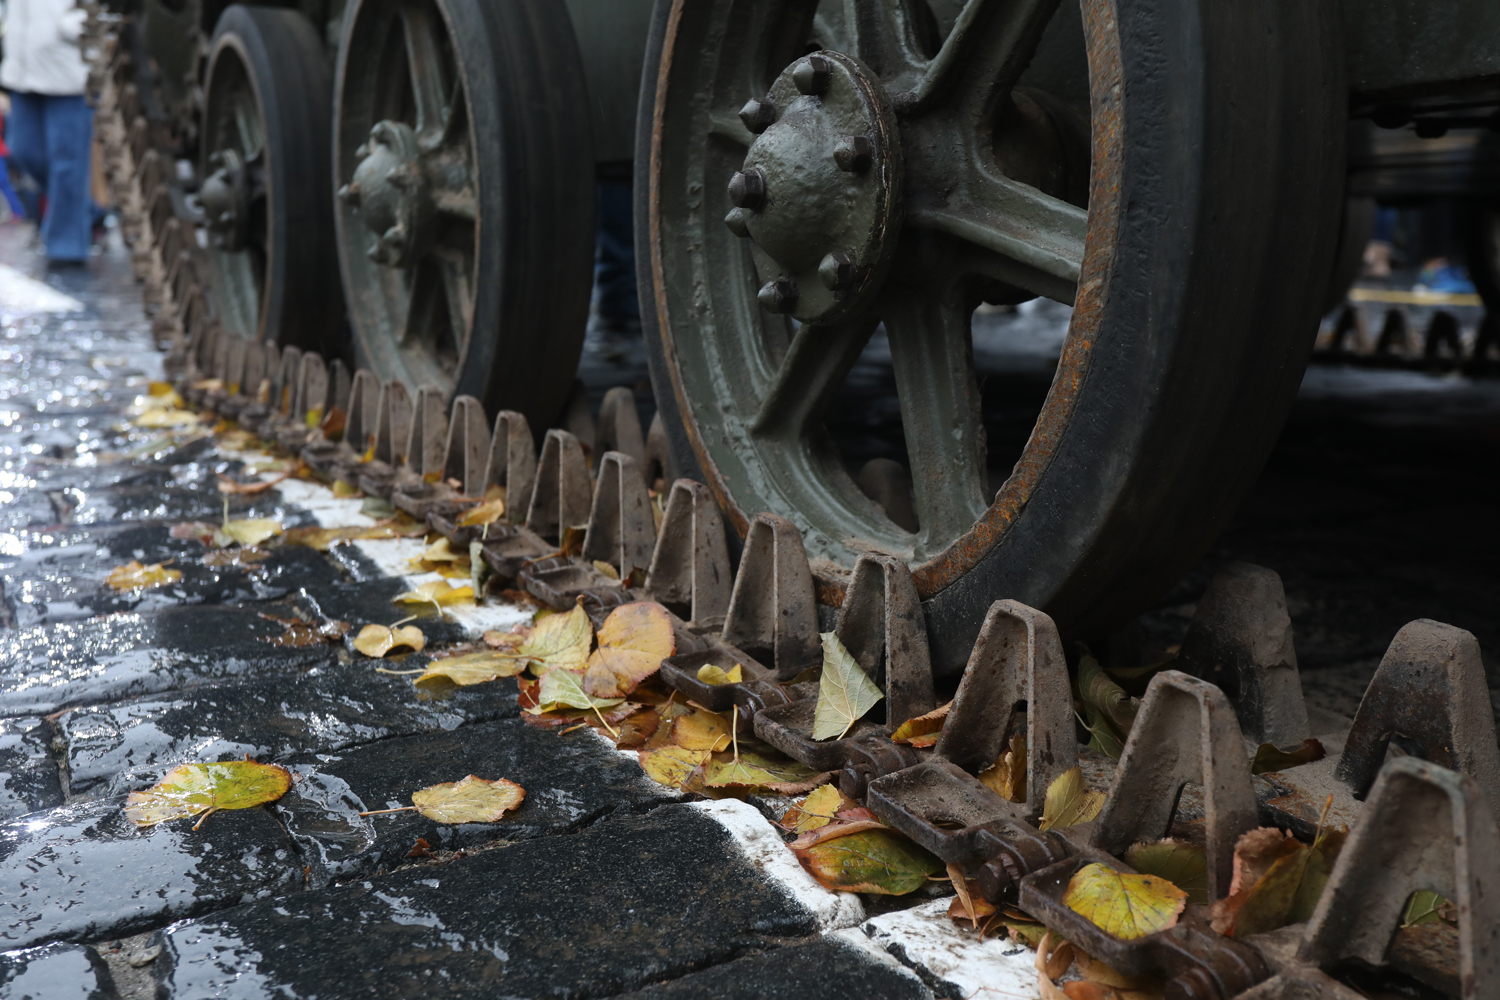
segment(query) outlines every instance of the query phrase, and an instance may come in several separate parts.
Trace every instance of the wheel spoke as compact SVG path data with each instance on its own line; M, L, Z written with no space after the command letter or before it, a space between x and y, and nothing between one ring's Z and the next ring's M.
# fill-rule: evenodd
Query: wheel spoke
M834 326L803 326L796 332L774 379L763 396L760 408L751 425L755 436L793 442L807 435L820 418L871 335L875 324L869 320Z
M923 62L914 45L910 11L907 0L845 0L845 23L850 53L869 65L886 84L899 87L919 73Z
M1082 260L1087 217L1086 210L1000 175L975 170L965 185L967 196L945 198L945 202L921 201L908 207L907 225L941 231L983 252L970 257L978 262L973 269L1028 291L1069 304L1073 302Z
M999 97L1008 94L1034 54L1042 33L1055 11L1060 0L969 0L937 55L930 61L913 91L907 113L920 112L946 94L953 93L977 118L990 113Z
M932 555L969 530L988 505L985 496L986 444L969 334L970 310L954 280L937 295L897 287L887 294L883 314L889 338L920 527L917 555Z
M441 141L447 125L451 96L450 86L444 81L443 58L438 39L442 28L434 22L434 14L429 8L412 3L402 4L400 12L406 44L407 63L416 112L415 130L422 145L430 149Z
M233 110L235 131L238 139L239 151L243 159L248 160L257 156L261 153L263 145L260 126L259 115L254 105L253 99L247 96L242 96L234 103Z

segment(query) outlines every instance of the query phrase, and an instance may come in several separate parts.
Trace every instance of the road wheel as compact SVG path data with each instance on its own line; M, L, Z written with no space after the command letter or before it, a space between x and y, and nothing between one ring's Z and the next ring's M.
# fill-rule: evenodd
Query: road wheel
M638 256L656 395L680 465L702 476L741 533L759 510L793 518L826 585L863 550L894 553L912 564L943 670L960 669L990 601L1008 596L1045 609L1075 636L1098 633L1147 607L1205 551L1258 473L1295 395L1331 276L1342 203L1344 96L1337 20L1328 6L1289 0L1234 5L1212 0L1085 0L1075 46L1050 43L1057 0L972 0L958 12L901 0L666 0L658 4L647 65L660 65L655 94L643 94L637 161ZM1061 359L1020 453L998 458L982 415L970 323L980 301L1016 303L1036 295L1075 305ZM886 331L918 525L905 531L864 493L827 431L830 404L879 323ZM1088 103L1078 112L1091 143L1076 156L1065 64L1086 54Z
M339 180L338 249L359 359L381 377L481 397L490 413L503 408L522 411L534 427L548 427L567 398L581 347L592 277L594 173L587 104L577 47L564 5L544 0L356 0L346 9L336 88L335 167Z
M315 27L298 11L232 5L218 19L210 56L200 152L200 199L208 229L213 298L224 327L237 334L337 356L343 353L343 302L338 283L334 243L330 153L332 75Z

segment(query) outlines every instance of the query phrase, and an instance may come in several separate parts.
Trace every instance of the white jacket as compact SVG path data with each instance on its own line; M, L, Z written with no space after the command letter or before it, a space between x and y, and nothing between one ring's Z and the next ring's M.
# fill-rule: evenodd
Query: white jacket
M85 91L88 72L79 43L86 15L72 0L5 0L4 58L0 65L0 86L7 90L59 96L81 95Z

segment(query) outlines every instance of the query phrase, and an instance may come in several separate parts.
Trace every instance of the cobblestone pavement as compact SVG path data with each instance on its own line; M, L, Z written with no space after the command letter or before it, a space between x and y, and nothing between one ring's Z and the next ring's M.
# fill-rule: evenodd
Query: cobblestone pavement
M284 545L258 566L203 567L197 542L171 538L172 524L223 515L215 477L238 463L207 438L178 448L121 434L123 411L161 369L124 253L117 247L78 271L46 272L21 228L0 229L0 860L0 997L568 997L1036 997L1030 952L1003 940L978 941L953 926L943 885L898 901L826 892L796 865L763 800L694 802L645 779L635 761L584 730L559 734L522 723L511 680L466 689L444 700L418 700L406 678L382 674L342 646L287 648L267 643L291 607L357 624L391 621L391 596L417 582L407 563L421 540L360 541L325 553ZM1408 373L1314 368L1276 456L1215 549L1142 624L1148 647L1176 643L1212 570L1230 559L1253 559L1284 575L1310 702L1349 715L1392 634L1412 617L1436 617L1476 632L1495 677L1500 394L1498 384ZM121 816L121 800L180 762L245 756L284 764L299 780L275 805L216 818L195 832L182 823L139 833ZM359 812L405 804L416 787L473 774L510 777L528 789L525 805L500 823L441 826L412 813L367 818ZM273 516L287 526L371 524L354 501L293 479L266 493L231 498L234 517ZM490 605L420 622L434 647L523 620L520 608ZM185 576L173 587L119 595L103 583L110 568L133 559L176 564ZM585 371L595 396L602 380L640 381L629 346L594 349ZM885 377L877 343L857 371L849 392L875 398ZM1042 313L1034 340L1054 336L1060 318ZM420 838L435 852L429 859L409 856Z

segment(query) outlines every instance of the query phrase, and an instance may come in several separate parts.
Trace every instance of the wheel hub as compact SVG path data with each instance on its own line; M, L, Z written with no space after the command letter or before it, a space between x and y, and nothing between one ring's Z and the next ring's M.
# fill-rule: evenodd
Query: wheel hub
M798 60L780 74L764 100L751 100L739 114L747 129L760 135L750 146L741 170L729 181L729 197L734 206L724 221L736 234L749 239L762 285L758 299L768 311L789 314L803 323L834 324L854 314L868 302L890 262L900 224L901 152L891 105L875 76L857 59L825 50Z
M420 149L415 131L404 123L383 120L371 129L368 141L356 150L357 165L351 183L340 189L339 198L357 209L364 223L377 238L377 243L366 252L375 263L395 268L405 268L414 263L424 247L434 210L431 194L419 160Z
M250 191L247 165L237 152L231 149L215 151L208 162L213 170L200 187L199 202L203 209L211 243L215 248L230 252L242 251L247 244Z

